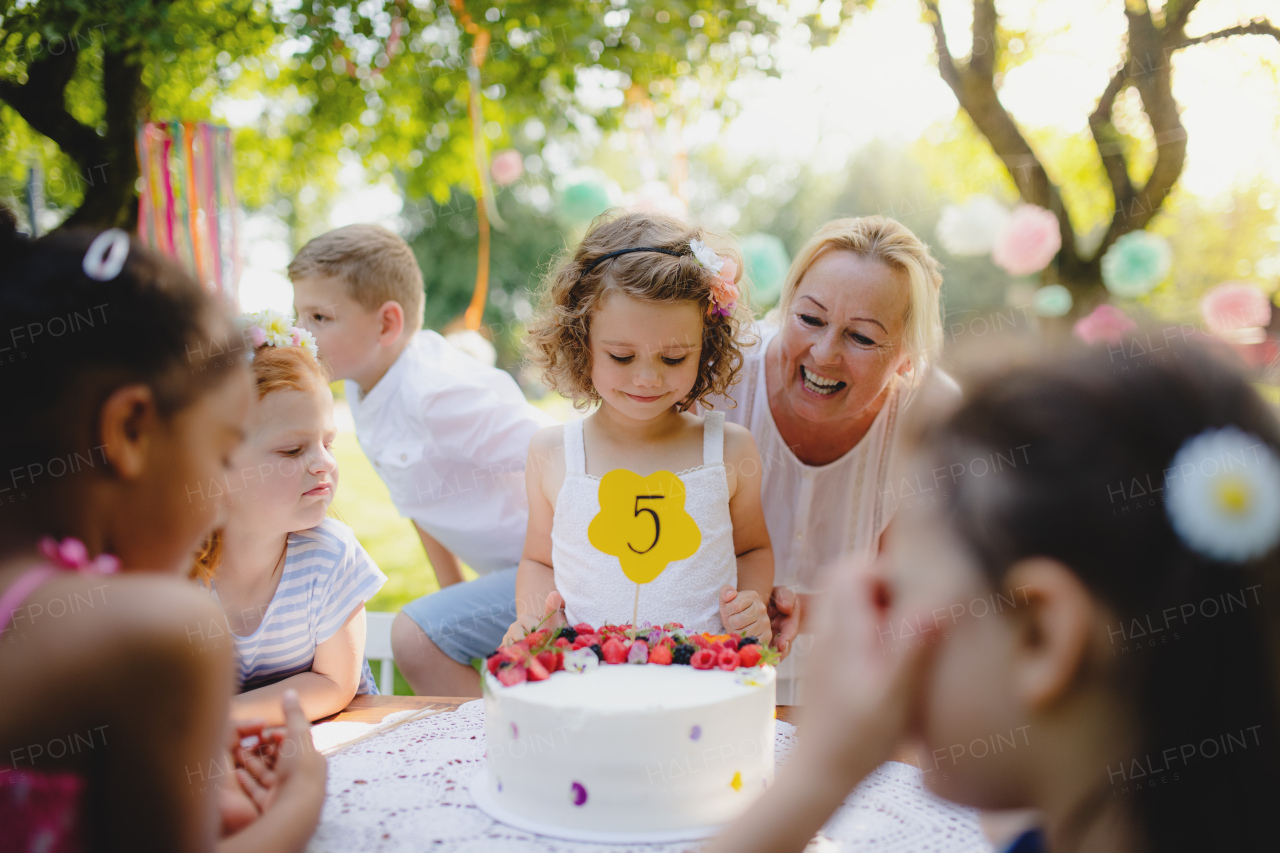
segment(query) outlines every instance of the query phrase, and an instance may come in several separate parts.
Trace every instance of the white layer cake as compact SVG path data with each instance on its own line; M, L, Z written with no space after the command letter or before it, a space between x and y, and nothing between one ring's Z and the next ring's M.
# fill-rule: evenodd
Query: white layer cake
M617 833L676 831L725 823L740 814L773 779L775 731L775 671L770 665L740 671L696 670L689 666L632 665L602 665L585 673L555 672L548 680L505 686L486 673L486 735L490 793L506 810L530 820L571 829Z

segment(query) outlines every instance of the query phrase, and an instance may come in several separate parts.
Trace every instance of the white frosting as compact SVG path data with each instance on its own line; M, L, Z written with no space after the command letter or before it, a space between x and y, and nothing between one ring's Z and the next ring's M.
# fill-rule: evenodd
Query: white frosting
M582 675L560 671L547 680L506 687L486 673L486 740L491 793L510 811L544 823L572 828L624 833L673 831L725 823L739 814L773 779L775 671L767 666L734 672L693 670L690 666L603 665Z

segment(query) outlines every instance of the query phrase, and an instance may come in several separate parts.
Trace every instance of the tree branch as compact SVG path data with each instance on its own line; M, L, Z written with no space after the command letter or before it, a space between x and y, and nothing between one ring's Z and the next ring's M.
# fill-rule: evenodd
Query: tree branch
M1163 30L1166 37L1181 36L1192 12L1198 4L1200 0L1183 0L1175 5L1175 0L1171 0L1166 6L1166 18Z
M1073 226L1058 189L1049 178L1042 164L1008 112L1001 103L994 85L994 74L986 68L994 69L996 13L993 0L975 0L974 35L975 44L968 64L961 66L956 64L947 46L943 20L936 0L923 0L926 10L931 14L940 73L955 95L961 107L988 141L1010 174L1024 200L1053 211L1059 220L1062 243L1062 263L1071 269L1078 264ZM984 46L979 39L989 39Z
M0 98L9 104L33 129L54 141L68 156L81 161L91 159L100 146L98 137L94 131L74 118L65 108L65 90L76 70L77 52L68 50L57 56L52 55L32 62L27 67L27 80L23 85L0 79Z
M1134 190L1128 170L1128 164L1121 148L1119 135L1112 122L1115 101L1129 80L1127 64L1123 64L1114 74L1100 98L1097 107L1089 117L1090 129L1111 186L1117 209L1125 209L1133 202Z
M1246 25L1241 25L1206 34L1195 38L1185 38L1170 47L1173 51L1223 38L1241 35L1268 35L1280 41L1280 29L1265 19L1257 19Z

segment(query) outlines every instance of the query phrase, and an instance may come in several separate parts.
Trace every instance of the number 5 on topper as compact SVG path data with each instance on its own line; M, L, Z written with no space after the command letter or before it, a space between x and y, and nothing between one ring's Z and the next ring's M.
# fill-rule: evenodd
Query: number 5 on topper
M616 469L607 473L600 482L598 496L601 509L588 526L588 538L592 545L602 552L618 558L624 574L637 585L635 606L632 619L633 631L636 621L640 586L656 579L670 563L693 556L701 545L701 534L696 522L685 509L686 493L683 482L673 472L662 470L644 477L625 469Z

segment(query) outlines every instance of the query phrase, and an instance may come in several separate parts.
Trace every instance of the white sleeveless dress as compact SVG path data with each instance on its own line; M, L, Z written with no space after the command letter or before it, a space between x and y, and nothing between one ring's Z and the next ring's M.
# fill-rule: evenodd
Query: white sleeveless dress
M724 584L737 588L737 570L730 513L727 474L723 460L724 412L708 412L704 419L703 465L676 473L686 488L685 508L701 530L701 544L693 556L670 563L656 579L640 587L638 621L659 624L677 621L692 631L724 632L719 616L719 591ZM556 587L565 600L566 615L570 624L585 622L597 627L605 623L624 624L631 622L637 585L623 573L619 559L595 548L588 539L588 527L600 510L598 493L601 479L587 474L582 419L566 422L564 429L566 475L556 502L552 531L552 559Z

